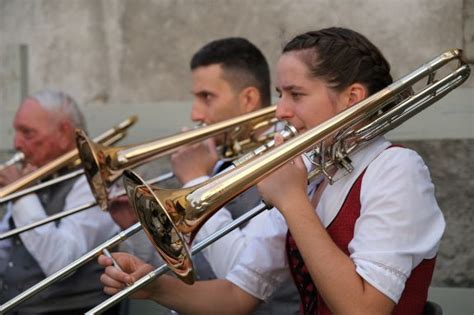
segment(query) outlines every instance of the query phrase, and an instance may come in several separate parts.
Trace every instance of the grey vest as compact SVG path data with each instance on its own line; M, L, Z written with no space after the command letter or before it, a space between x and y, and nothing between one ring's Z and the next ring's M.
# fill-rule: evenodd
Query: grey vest
M35 296L19 305L14 311L18 314L34 314L46 312L69 310L88 307L89 306L93 307L102 301L107 297L102 292L102 287L99 280L100 275L103 270L94 260L79 269L67 278L56 283ZM12 241L12 247L9 254L10 258L4 273L0 275L0 279L3 284L1 290L0 301L2 304L24 291L36 283L44 279L45 275L36 261L23 244L19 237L15 237ZM52 215L63 210L66 197L72 189L76 179L73 179L61 185L57 185L40 194L39 197L48 215ZM62 244L56 244L57 250L61 250ZM62 224L58 221L57 225ZM13 219L10 224L13 225Z
M299 306L300 300L299 295L293 281L289 281L288 283L283 283L277 290L269 301L260 305L253 314L264 315L268 315L273 314L280 315L299 314ZM261 199L255 186L248 190L234 199L224 207L231 212L233 219L239 218L239 216L255 207L259 204ZM196 267L197 275L198 279L203 280L208 280L216 278L209 264L202 253L199 253L192 258Z

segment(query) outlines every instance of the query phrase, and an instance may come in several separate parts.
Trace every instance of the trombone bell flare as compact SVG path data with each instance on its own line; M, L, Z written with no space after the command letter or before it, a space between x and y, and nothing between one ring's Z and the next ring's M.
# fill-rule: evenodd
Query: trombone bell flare
M174 207L166 207L155 194L152 188L135 173L129 170L125 170L123 176L124 186L130 202L135 210L145 232L160 255L166 262L172 271L176 273L182 281L188 284L193 284L195 280L195 275L190 252L188 245L189 241L177 228L172 217L178 218L179 215Z
M76 132L76 140L77 146L84 170L85 170L85 174L95 198L96 198L98 204L102 210L106 210L108 207L108 197L107 184L104 180L105 175L101 174L101 170L105 170L99 166L105 162L100 162L101 156L97 155L95 150L92 149L94 145L92 141L87 136L84 131L78 129Z

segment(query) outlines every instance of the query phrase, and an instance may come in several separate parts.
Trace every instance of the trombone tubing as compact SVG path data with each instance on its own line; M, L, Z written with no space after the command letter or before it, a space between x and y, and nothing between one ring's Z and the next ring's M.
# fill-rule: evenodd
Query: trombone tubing
M85 313L86 315L95 314L99 314L108 309L137 290L152 282L152 281L170 270L165 263L148 274L138 280L132 285L112 296L94 308ZM244 224L265 210L270 208L262 202L256 207L242 215L238 218L221 229L213 233L194 246L192 250L192 255L194 255L201 251L216 241L240 226Z
M6 197L0 199L0 204L16 199L28 194L33 193L37 191L50 186L84 174L83 168L78 170L74 171L45 182L26 188L7 195Z
M116 161L111 162L113 170L132 167L144 160L147 161L148 158L156 158L174 151L183 145L194 143L230 130L243 124L250 121L261 120L265 120L269 116L274 117L276 110L276 105L272 105L240 116L199 128L180 133L153 141L137 145L127 146L117 152Z
M33 223L20 227L16 228L4 233L0 234L0 240L2 240L30 230L48 223L61 219L65 217L88 209L92 207L97 205L97 201L92 201L78 206L68 210L66 210ZM149 181L151 183L157 183L171 178L174 176L172 172L169 172L164 174ZM125 190L121 190L116 194L112 198L117 197L126 194Z
M141 230L141 223L137 223L126 230L121 232L112 238L87 253L67 266L54 273L13 298L0 306L0 314L3 314L45 289L51 284L64 278L72 272L99 255L103 250L114 246L125 240Z

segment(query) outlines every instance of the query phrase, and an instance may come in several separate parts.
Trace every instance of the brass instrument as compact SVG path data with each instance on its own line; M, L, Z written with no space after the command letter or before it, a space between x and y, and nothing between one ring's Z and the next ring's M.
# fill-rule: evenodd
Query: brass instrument
M20 294L0 306L0 315L12 309L26 300L42 291L55 282L62 279L102 253L105 249L109 249L114 247L138 232L142 229L140 222L135 224L92 250L65 267L39 282ZM273 139L252 151L245 154L238 159L234 160L233 165L237 166L259 155L263 154L274 146L274 140ZM296 135L296 131L292 126L288 125L279 132L284 140L286 140ZM253 216L249 213L242 215L234 224L238 222L245 223L258 213L255 211ZM159 177L148 182L151 184L164 180L160 177ZM168 178L172 176L172 174L165 174ZM166 265L164 265L163 270L166 270ZM203 241L202 245L208 244ZM230 228L229 230L224 233L230 232Z
M107 187L120 176L124 168L131 168L175 151L182 145L195 143L220 134L226 133L226 143L223 147L222 155L226 157L233 156L247 149L249 145L261 142L257 135L258 131L276 122L274 115L276 107L271 106L241 116L200 128L170 136L146 143L119 147L108 147L94 143L81 131L77 131L77 145L90 187L100 207L106 210L108 203L108 197Z
M0 171L2 171L2 170L18 163L22 163L24 160L24 154L21 152L16 152L11 158L1 165L0 166Z
M74 149L30 173L0 189L0 203L3 203L51 185L82 174L82 170L77 171L73 174L67 174L62 177L43 183L21 192L19 190L28 186L37 181L53 174L57 171L67 166L71 166L73 167L79 165L78 154L77 149ZM111 144L123 138L126 134L126 130L134 124L138 120L137 116L131 116L125 120L95 138L94 140L106 144Z
M173 272L185 282L190 284L194 282L194 274L189 247L196 234L205 221L229 201L290 160L310 150L316 169L310 176L320 173L330 174L329 169L334 167L344 169L348 172L352 171L349 155L367 144L376 137L392 129L438 100L465 81L470 73L470 67L461 59L461 50L453 49L446 52L385 88L326 121L265 154L249 161L234 169L214 177L203 183L192 187L175 190L169 190L151 187L130 171L125 172L124 185L132 205L135 209L146 233L152 243ZM440 79L435 79L435 72L452 61L459 63L454 71ZM427 78L426 86L409 97L405 96L407 90L413 88L415 83Z

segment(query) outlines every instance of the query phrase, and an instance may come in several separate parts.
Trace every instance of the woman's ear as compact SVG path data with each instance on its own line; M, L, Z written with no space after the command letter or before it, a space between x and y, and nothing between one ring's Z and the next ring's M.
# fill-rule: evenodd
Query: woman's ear
M251 86L243 89L239 94L239 101L242 113L248 113L253 111L261 107L261 100L260 91L255 87Z
M348 107L352 106L366 98L368 96L368 92L365 86L359 83L354 83L348 87Z

